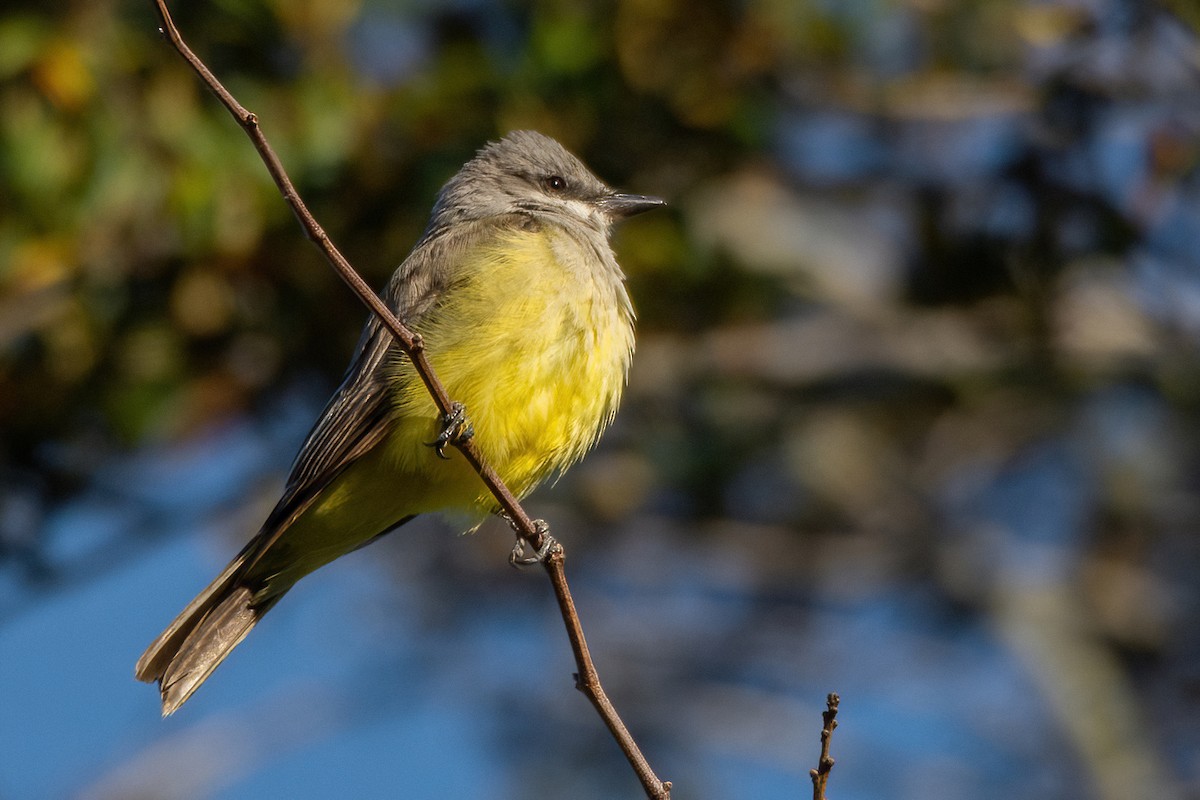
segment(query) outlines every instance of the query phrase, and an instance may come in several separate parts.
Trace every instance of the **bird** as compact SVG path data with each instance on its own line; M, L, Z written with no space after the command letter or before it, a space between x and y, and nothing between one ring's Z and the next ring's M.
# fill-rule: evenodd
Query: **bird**
M299 449L281 497L255 536L148 647L134 668L138 680L159 683L163 717L175 712L302 577L404 525L419 514L445 512L471 530L499 510L494 498L459 452L442 448L453 435L471 435L479 452L519 499L584 456L615 417L633 355L635 314L623 274L609 242L612 227L619 220L665 205L660 198L614 191L554 139L533 131L514 131L482 147L440 190L423 234L387 283L381 298L402 322L422 338L426 358L452 398L464 407L469 420L443 418L407 355L373 314L367 321L345 375Z

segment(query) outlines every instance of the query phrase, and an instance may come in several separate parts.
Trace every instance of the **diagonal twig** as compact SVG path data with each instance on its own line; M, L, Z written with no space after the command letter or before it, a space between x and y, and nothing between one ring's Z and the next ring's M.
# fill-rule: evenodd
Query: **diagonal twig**
M259 127L257 116L241 105L183 40L163 0L153 0L161 24L160 31L221 102L248 135L285 201L292 210L305 233L342 279L389 331L412 362L441 414L448 417L456 406L426 359L422 338L404 325L352 267L309 211ZM561 611L578 669L577 686L589 699L616 740L641 782L647 796L656 800L670 800L671 784L658 779L602 688L588 649L563 568L565 553L561 545L551 539L552 545L542 563L549 577ZM451 442L479 475L518 534L537 552L543 549L549 536L546 526L536 524L494 470L486 463L470 438L455 437Z

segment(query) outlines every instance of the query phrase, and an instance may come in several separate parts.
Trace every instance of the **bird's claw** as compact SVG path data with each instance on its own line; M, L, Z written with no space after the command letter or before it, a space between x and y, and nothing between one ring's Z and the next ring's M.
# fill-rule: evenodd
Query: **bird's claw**
M427 446L433 447L438 457L444 459L449 459L445 452L447 446L463 443L474 435L473 427L466 417L465 407L460 402L452 402L450 412L441 416L442 429L433 442L426 443Z
M543 562L553 553L562 550L561 546L550 533L548 524L542 519L533 520L533 526L541 538L541 544L534 554L529 556L525 555L526 540L519 532L509 557L510 565L517 568L535 565Z

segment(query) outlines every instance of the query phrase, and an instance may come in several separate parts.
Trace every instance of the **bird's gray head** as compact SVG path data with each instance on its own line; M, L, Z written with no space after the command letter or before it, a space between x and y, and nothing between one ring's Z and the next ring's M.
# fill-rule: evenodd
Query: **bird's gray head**
M615 192L591 173L582 162L553 139L533 131L516 131L482 148L443 188L433 212L432 227L512 213L522 213L579 222L606 234L614 221L663 205L662 199Z

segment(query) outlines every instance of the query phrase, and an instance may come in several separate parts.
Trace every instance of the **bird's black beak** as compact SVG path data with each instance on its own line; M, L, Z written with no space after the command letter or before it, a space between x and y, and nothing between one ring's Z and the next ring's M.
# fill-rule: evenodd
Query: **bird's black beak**
M656 197L632 194L618 193L611 193L600 200L599 205L612 219L621 219L633 216L652 209L667 205L663 199Z

